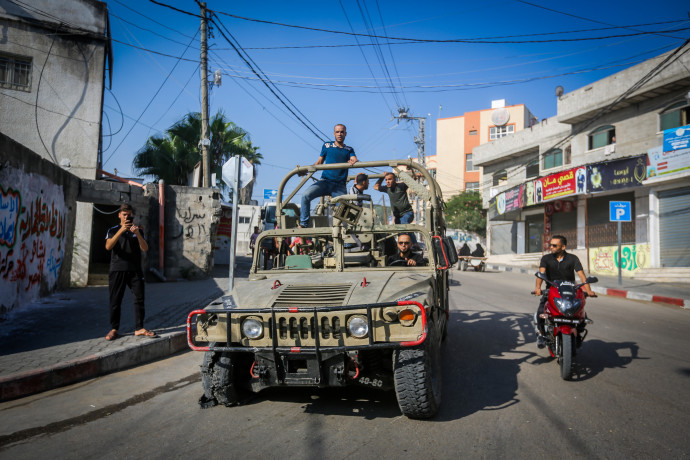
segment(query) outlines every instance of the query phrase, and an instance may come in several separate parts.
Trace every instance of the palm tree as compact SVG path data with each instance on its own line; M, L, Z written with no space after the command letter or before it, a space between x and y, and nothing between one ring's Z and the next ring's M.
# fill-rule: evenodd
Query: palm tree
M195 165L202 159L198 144L201 131L201 116L199 112L187 114L167 130L164 137L154 136L148 139L146 145L134 156L133 167L136 173L164 180L171 185L187 185L189 174L193 172ZM222 165L232 156L238 155L246 158L255 165L259 165L262 157L257 147L252 144L248 133L227 119L220 110L210 121L210 142L211 170L219 178L221 191L227 190L227 186L221 178ZM248 202L251 197L254 181L246 187L240 203Z

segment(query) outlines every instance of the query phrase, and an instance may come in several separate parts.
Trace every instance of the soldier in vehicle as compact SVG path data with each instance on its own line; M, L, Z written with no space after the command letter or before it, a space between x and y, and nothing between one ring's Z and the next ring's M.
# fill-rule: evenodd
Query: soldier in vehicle
M395 265L418 266L426 266L426 263L421 253L412 252L411 248L412 246L412 240L409 234L405 233L399 235L397 243L398 247L396 253L388 257L386 261L387 266Z

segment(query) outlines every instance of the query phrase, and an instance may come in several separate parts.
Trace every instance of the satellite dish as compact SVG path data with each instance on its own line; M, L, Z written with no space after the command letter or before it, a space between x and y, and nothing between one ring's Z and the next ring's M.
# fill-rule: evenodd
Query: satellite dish
M557 97L561 97L564 93L564 88L560 85L555 88L555 93Z

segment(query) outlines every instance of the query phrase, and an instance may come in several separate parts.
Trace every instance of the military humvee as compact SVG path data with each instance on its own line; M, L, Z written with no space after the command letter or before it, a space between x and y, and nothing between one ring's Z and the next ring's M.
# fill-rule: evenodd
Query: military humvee
M223 298L223 305L190 312L187 325L189 346L194 350L206 352L201 369L204 394L200 401L202 406L235 404L243 391L257 392L268 387L337 387L360 385L383 390L394 390L402 413L410 418L430 418L438 411L441 400L441 342L445 339L448 321L448 270L458 260L453 241L446 237L442 198L439 186L426 169L409 160L396 160L307 166L294 168L281 182L277 197L278 229L261 232L255 248L271 247L262 243L269 238L277 242L276 247L284 249L288 238L296 239L291 252L278 250L273 256L262 249L255 252L248 281L237 284L232 293ZM298 209L290 201L317 170L348 168L381 168L390 168L424 201L424 224L390 225L376 223L370 195L344 195L322 201L308 228L299 228L298 213L284 213L284 209ZM425 263L415 266L391 263L390 256L396 253L396 237L402 233L414 233ZM285 184L295 175L305 176L292 193L284 200Z

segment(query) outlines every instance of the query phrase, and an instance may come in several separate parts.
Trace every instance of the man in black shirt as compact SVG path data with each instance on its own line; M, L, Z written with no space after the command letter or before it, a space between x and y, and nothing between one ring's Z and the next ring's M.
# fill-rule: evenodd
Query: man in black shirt
M575 282L575 272L584 284L583 289L588 296L597 297L586 282L586 277L581 263L578 257L572 254L566 252L567 241L565 237L560 235L554 235L551 240L550 245L551 253L543 256L540 262L539 271L545 274L550 281L555 281L559 280ZM538 316L543 313L545 304L548 298L547 295L542 295L542 279L536 278L535 295L542 297L534 319L538 330L537 344L540 349L544 347L544 320ZM548 289L543 293L548 294Z
M155 332L145 329L143 323L145 315L144 296L144 279L141 264L141 254L149 249L143 235L143 229L133 224L134 208L126 203L121 205L118 215L121 224L111 228L107 231L105 249L112 252L109 273L110 315L111 331L106 335L106 340L115 340L119 335L122 300L126 286L130 288L134 297L135 327L135 336L141 336L153 338L157 336Z
M425 266L426 264L421 254L412 252L411 249L412 241L409 234L400 234L397 241L398 251L394 254L388 257L386 261L387 266L395 265L404 266Z

